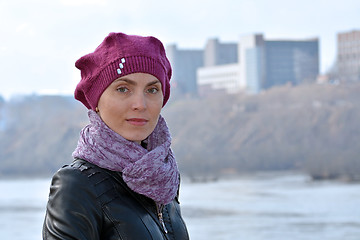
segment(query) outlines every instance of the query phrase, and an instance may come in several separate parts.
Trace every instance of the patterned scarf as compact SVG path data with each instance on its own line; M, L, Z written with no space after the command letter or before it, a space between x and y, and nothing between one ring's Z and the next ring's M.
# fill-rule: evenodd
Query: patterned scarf
M73 153L73 158L81 158L100 167L114 171L121 172L124 180L131 190L146 196L152 199L159 204L166 204L172 201L176 196L179 185L179 173L176 162L170 147L171 143L171 138L168 128L164 119L160 116L157 124L154 130L146 140L147 145L147 149L134 142L127 140L109 128L95 111L89 110L88 115L91 123L81 130L77 147Z

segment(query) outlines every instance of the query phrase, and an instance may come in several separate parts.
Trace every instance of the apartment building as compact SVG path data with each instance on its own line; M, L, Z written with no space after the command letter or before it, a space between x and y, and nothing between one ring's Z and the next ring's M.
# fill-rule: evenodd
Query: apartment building
M180 49L174 44L166 46L166 51L170 62L171 62L173 70L173 76L171 81L173 93L183 95L197 95L199 91L197 81L197 70L204 66L210 67L221 66L227 64L237 63L238 58L237 47L237 43L222 43L217 39L209 39L206 44L204 49ZM220 76L225 72L221 71Z
M296 85L309 82L315 82L319 72L319 50L318 39L309 39L307 40L271 40L265 41L264 51L265 49L264 58L265 64L264 83L262 87L265 89L278 85L283 85L289 83Z
M222 43L216 38L212 39L209 39L206 44L204 52L204 66L207 67L216 66L220 65L236 63L238 60L238 51L237 53L238 44L236 43Z
M339 33L337 35L337 64L339 80L342 81L349 82L360 81L360 30L354 30L354 31Z
M204 52L203 50L193 49L178 49L177 45L174 44L166 46L166 50L168 58L172 66L172 78L171 82L172 88L172 94L173 96L186 94L191 95L196 95L198 91L197 89L196 76L196 72L198 68L203 66L204 62L203 58Z

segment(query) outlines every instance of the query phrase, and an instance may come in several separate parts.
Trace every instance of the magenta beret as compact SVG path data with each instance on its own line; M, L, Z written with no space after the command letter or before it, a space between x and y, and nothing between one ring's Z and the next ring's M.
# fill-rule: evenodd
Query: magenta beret
M93 53L87 54L76 61L75 65L81 72L81 79L75 90L75 98L83 103L89 109L95 110L97 106L100 97L105 89L115 80L126 75L139 72L144 73L148 73L156 77L162 83L162 91L164 96L163 107L168 100L170 95L170 80L172 72L170 63L166 56L164 47L160 40L154 37L145 37L134 35L127 35L123 33L110 33L96 49Z

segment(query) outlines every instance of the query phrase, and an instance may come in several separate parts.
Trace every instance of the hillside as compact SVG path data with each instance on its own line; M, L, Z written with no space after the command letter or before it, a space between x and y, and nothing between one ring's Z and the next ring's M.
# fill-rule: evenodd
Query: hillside
M193 175L210 172L218 174L225 172L241 172L263 170L284 170L295 169L304 170L316 178L335 178L358 179L360 171L360 131L358 126L360 121L360 84L352 85L306 85L295 87L286 86L272 89L259 95L247 96L236 95L215 97L211 99L192 100L177 102L168 107L164 115L171 126L174 140L173 147L182 167L188 173Z
M162 110L173 135L173 148L183 174L194 177L203 176L219 176L223 174L273 170L304 170L316 178L342 178L348 180L359 180L360 166L359 154L360 150L360 131L358 125L360 121L360 83L349 85L305 85L296 87L286 86L275 88L257 95L224 95L201 99L184 99L171 102ZM85 108L70 97L52 96L27 96L22 98L0 103L0 158L1 164L0 175L6 176L15 175L50 175L64 164L69 163L81 129L88 121Z

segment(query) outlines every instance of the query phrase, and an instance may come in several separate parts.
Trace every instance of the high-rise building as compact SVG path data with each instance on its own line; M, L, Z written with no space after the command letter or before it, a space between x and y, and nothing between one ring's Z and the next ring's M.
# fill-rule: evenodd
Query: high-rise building
M225 64L214 67L212 66L205 66L197 70L199 88L205 87L207 90L211 84L213 89L222 89L228 92L237 92L244 91L252 93L256 93L263 89L266 89L277 85L281 85L289 83L296 85L308 82L315 82L319 71L319 50L318 39L298 40L265 40L262 34L255 34L241 37L238 47L238 60L237 64Z
M188 49L178 49L175 44L169 45L166 47L166 51L173 68L172 87L174 95L178 94L182 95L185 94L196 95L198 92L196 74L197 69L204 66L217 66L226 64L237 63L238 58L237 47L238 47L237 43L220 43L218 39L209 39L207 42L204 50Z
M273 40L265 41L264 51L265 63L265 79L263 87L264 89L274 86L289 83L296 85L309 82L315 82L318 74L319 74L319 52L318 39L310 39L308 40Z
M264 46L264 39L262 34L252 34L254 35L242 36L239 43L238 53L239 57L240 77L239 81L240 83L241 89L251 93L256 93L260 91L263 87L265 79L265 70Z
M337 35L337 66L338 70L339 80L349 82L360 81L360 30L354 31L339 33Z
M204 54L204 67L198 69L197 74L197 81L198 87L201 86L198 90L199 95L213 94L214 91L219 92L223 92L226 88L228 92L235 92L239 88L238 83L239 74L238 59L238 43L222 43L217 39L209 39L205 47Z
M176 45L172 44L167 46L166 49L167 55L172 66L172 73L173 73L171 82L172 86L172 95L184 95L182 94L196 95L198 90L197 91L196 76L196 72L198 68L203 66L204 62L203 58L204 50L183 50L178 49Z
M238 55L237 51L238 45L237 43L220 43L218 39L214 38L216 39L209 39L206 44L204 52L204 66L206 67L222 65L226 64L237 63L238 59Z

